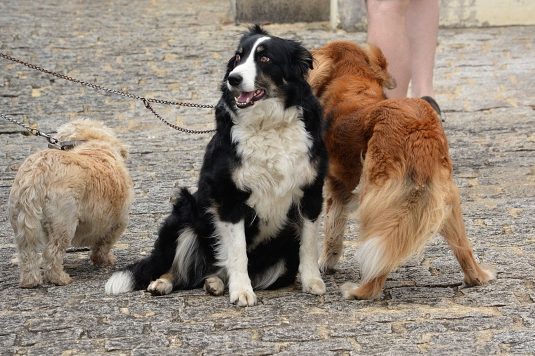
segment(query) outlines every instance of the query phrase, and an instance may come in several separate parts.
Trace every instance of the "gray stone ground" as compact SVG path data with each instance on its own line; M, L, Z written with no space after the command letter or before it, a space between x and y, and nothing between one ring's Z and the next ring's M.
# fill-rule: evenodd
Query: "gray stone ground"
M65 287L48 286L32 290L19 290L12 231L6 217L6 200L18 166L28 154L47 147L43 139L21 135L21 129L0 120L0 353L7 354L196 354L384 354L432 353L437 354L535 354L535 155L534 27L507 27L503 28L441 30L436 69L437 98L448 116L445 125L455 166L455 176L462 193L465 222L476 253L482 262L495 266L499 277L489 286L461 289L462 273L442 239L436 237L421 256L414 258L389 277L383 298L377 301L344 301L338 287L347 280L359 280L353 253L358 232L353 222L348 231L345 255L336 274L325 276L327 295L320 297L300 293L299 287L258 293L261 304L244 310L230 305L227 297L210 297L200 290L178 292L165 297L153 297L141 291L114 297L104 296L103 284L113 271L149 253L158 227L170 207L169 201L179 186L194 186L208 135L187 135L171 130L151 116L139 102L105 95L32 71L0 59L0 112L37 123L39 128L53 132L62 122L81 117L100 119L115 129L132 150L128 163L135 185L136 198L128 231L116 247L118 266L99 270L90 265L86 252L70 252L65 259L66 268L76 281ZM0 50L88 81L149 96L214 104L217 100L219 83L225 64L245 26L227 22L227 1L45 1L37 2L10 0L0 2ZM273 34L300 40L310 48L341 38L364 42L365 33L330 32L326 23L267 26ZM213 113L209 110L157 107L170 120L192 128L212 128Z

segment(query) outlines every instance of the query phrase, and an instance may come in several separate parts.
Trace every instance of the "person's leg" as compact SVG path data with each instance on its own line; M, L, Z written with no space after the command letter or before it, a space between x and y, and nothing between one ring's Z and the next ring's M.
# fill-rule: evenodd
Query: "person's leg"
M406 26L406 15L410 2L409 0L367 0L368 22L368 36L367 41L377 46L383 51L388 63L388 71L394 78L397 84L396 88L389 90L385 90L386 95L390 98L406 96L410 77L410 46Z
M407 11L406 24L407 32L410 43L410 55L411 61L410 65L411 81L411 93L413 97L434 96L433 83L433 74L437 41L439 18L439 0L411 0Z

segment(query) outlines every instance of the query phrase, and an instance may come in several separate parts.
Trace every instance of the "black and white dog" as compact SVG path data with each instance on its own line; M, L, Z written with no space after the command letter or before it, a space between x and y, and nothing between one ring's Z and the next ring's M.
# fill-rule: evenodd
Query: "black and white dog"
M256 25L241 38L237 51L228 64L222 87L222 96L216 108L217 131L207 146L196 193L192 195L184 188L160 230L151 255L121 271L114 273L105 286L106 293L115 294L144 288L156 295L168 294L175 289L189 289L204 286L206 291L215 295L223 294L227 282L231 301L242 307L256 304L257 299L253 289L277 288L293 283L299 269L303 292L320 295L326 291L318 266L317 240L318 220L322 207L322 188L326 170L327 158L321 135L322 120L321 108L305 79L312 64L312 55L297 42L272 36Z

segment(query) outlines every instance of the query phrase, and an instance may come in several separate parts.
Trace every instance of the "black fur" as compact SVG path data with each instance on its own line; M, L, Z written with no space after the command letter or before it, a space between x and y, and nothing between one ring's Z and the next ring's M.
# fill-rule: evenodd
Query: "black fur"
M226 73L221 86L222 96L215 110L216 126L217 130L206 149L198 183L197 192L192 195L184 188L174 205L172 211L161 227L151 255L127 268L133 275L135 289L146 289L149 283L171 269L179 236L187 228L192 229L198 238L198 247L193 258L197 264L190 264L187 271L188 281L174 283L174 289L187 289L200 287L206 277L220 269L214 266L217 240L214 236L216 230L210 209L216 209L221 221L236 223L244 219L247 245L251 243L259 230L255 211L246 203L251 193L238 188L232 178L232 173L241 163L241 158L236 150L236 144L231 141L231 130L234 125L232 118L238 111L233 94L228 89L226 81L229 74L236 65L236 55L228 61ZM302 108L302 120L312 142L308 157L317 169L317 176L312 184L302 187L304 197L289 209L285 226L274 236L248 252L248 270L251 280L281 259L285 261L286 273L268 288L277 288L294 282L299 267L299 241L302 225L302 216L315 222L322 210L322 188L327 165L326 151L321 137L322 121L320 106L305 79L308 69L312 67L312 55L297 42L271 36L264 53L273 60L268 67L257 64L259 72L277 86L277 95L283 96L286 109L297 105ZM255 25L241 39L238 48L245 57L249 46L262 36L270 36L261 28Z

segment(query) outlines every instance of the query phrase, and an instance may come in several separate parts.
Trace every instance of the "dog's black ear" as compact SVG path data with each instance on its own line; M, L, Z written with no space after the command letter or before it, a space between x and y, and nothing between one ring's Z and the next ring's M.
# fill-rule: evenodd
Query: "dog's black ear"
M249 35L269 35L260 25L256 24L250 27L249 28Z
M295 41L296 48L295 52L295 56L297 68L301 76L305 76L308 72L309 69L313 69L313 57L311 53L299 43Z
M236 57L234 54L229 60L227 63L226 72L224 79L225 80L226 80L231 71L235 68L236 64Z

